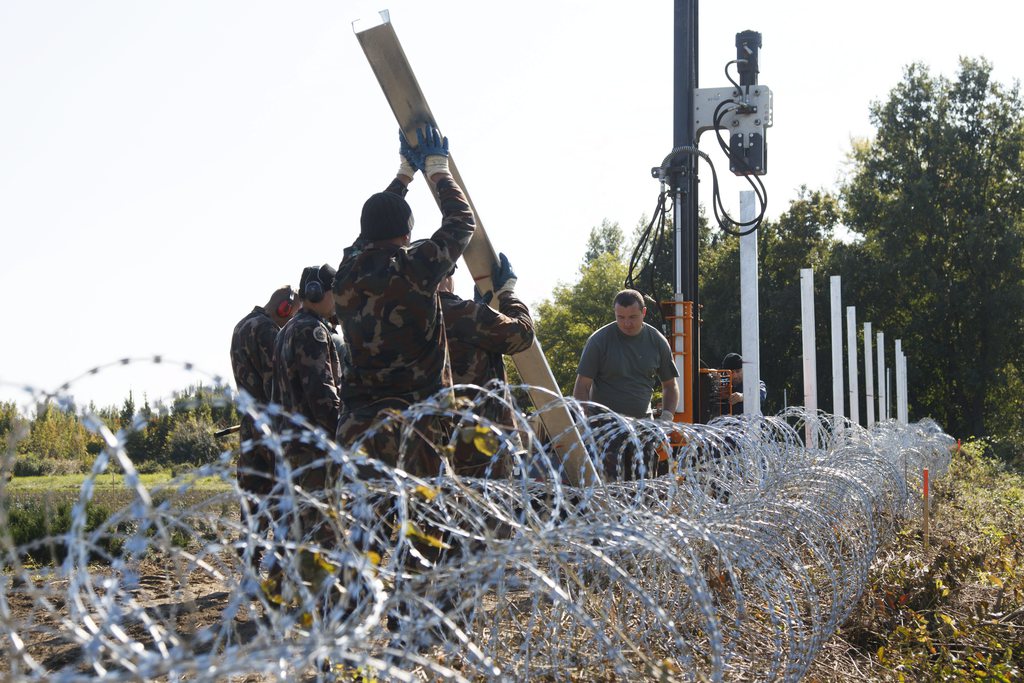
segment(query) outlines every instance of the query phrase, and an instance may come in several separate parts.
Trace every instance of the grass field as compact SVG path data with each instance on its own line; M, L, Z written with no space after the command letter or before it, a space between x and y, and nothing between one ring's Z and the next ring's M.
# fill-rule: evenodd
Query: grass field
M5 532L13 546L22 548L21 557L38 563L59 562L67 551L59 537L70 529L73 507L78 501L87 475L75 475L15 477L6 485L0 504L6 517ZM216 476L187 480L187 486L179 487L182 481L173 479L169 471L140 475L139 480L156 500L172 501L175 508L184 509L201 504L212 497L229 492L232 486ZM109 519L133 503L137 493L126 486L123 474L102 474L96 478L86 512L85 531L106 528ZM110 531L110 537L103 540L102 547L107 551L116 551L122 546L124 535L132 532L136 524L130 521L120 521ZM238 505L225 502L217 507L221 516L235 512ZM179 543L183 545L191 541L183 536Z
M83 474L66 475L13 477L6 487L7 495L16 496L20 493L51 491L79 491L88 475ZM117 473L106 473L96 478L95 483L97 489L125 488L124 475ZM155 488L172 481L172 474L168 471L139 475L140 482L149 489ZM220 491L229 489L230 485L215 477L196 479L190 486L201 490Z

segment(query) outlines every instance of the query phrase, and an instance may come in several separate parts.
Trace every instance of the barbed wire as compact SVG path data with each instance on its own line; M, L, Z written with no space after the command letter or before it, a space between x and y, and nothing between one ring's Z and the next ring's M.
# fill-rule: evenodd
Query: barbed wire
M624 418L563 398L597 471L617 475L599 487L573 488L531 408L526 387L487 387L478 400L502 400L513 409L513 425L494 425L448 390L403 411L392 411L348 448L298 416L262 405L214 380L212 393L254 419L263 445L277 455L273 491L260 497L239 489L236 477L237 446L159 486L144 485L131 452L131 435L148 428L145 415L115 433L96 415L83 413L83 422L104 443L71 507L68 530L17 545L7 523L20 498L0 477L0 543L3 559L0 623L6 654L0 669L11 680L225 680L241 675L263 680L480 680L531 679L798 680L854 608L866 587L871 564L902 522L919 511L922 468L939 477L948 467L954 441L931 420L905 426L891 420L867 430L840 418L793 409L765 419L720 418L707 425L677 425ZM390 429L413 441L418 426L430 418L448 424L450 437L436 444L445 464L437 477L416 477L369 457L374 435ZM469 447L508 476L490 479L462 476L452 466L454 451ZM322 456L304 467L292 467L283 451L300 440ZM301 484L319 466L331 473L325 490L306 490ZM69 397L73 381L55 393L23 388L32 399ZM100 480L113 467L125 474L117 487ZM14 438L4 452L7 473L17 456ZM118 501L109 515L96 518L102 500Z

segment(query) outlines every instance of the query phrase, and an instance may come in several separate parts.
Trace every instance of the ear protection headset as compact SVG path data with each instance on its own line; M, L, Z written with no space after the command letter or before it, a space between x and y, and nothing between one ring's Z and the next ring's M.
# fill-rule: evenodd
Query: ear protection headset
M320 280L321 267L315 269L315 273L311 273L304 286L303 291L304 299L312 303L318 303L323 300L325 294L323 286Z
M294 306L295 298L296 296L294 291L289 291L288 297L280 301L276 309L277 316L281 318L287 318L291 316Z

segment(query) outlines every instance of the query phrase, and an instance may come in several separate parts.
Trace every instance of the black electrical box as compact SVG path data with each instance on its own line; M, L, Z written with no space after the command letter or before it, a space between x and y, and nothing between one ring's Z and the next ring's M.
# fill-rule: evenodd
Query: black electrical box
M736 175L742 176L755 175L764 175L767 171L767 158L765 137L759 133L736 133L730 137L730 170Z

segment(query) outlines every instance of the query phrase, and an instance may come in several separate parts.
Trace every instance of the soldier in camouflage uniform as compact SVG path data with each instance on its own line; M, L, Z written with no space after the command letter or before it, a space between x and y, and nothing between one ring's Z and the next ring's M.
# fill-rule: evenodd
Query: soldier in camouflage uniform
M512 293L517 280L506 256L501 254L492 276L494 292L484 297L476 290L473 301L463 299L454 294L451 274L442 281L439 290L444 318L453 380L456 385L471 385L482 387L492 382L488 389L502 392L504 400L492 397L476 403L475 414L507 430L513 427L503 355L519 353L529 348L534 341L534 326L528 307ZM475 449L473 439L458 438L453 461L459 475L503 477L507 471L507 462L493 460L490 454ZM476 402L480 391L466 388L457 390L457 396ZM491 309L490 303L495 303L498 310Z
M274 356L274 401L290 413L303 415L311 424L324 430L329 437L335 434L340 408L339 392L342 374L338 351L333 339L329 320L334 308L331 292L335 271L329 264L304 268L300 283L299 294L303 307L278 335ZM303 443L299 434L284 433L284 454L293 470L325 457L324 452L311 443ZM330 484L329 472L323 466L305 470L296 476L296 482L308 492L324 491ZM317 521L308 514L302 517L303 532L308 533Z
M270 404L273 381L273 351L279 329L292 317L298 308L295 292L290 285L275 290L265 305L257 306L236 325L233 331L230 349L231 365L238 390L246 392L262 406ZM237 479L241 489L258 497L266 496L272 490L275 465L273 452L261 444L254 420L248 413L242 416L240 428L240 453L237 465ZM266 530L266 520L261 519L256 522L259 530Z
M414 151L402 140L400 172L384 192L372 196L363 204L360 237L346 250L334 284L335 308L348 346L349 362L342 392L343 410L337 434L339 444L349 445L369 428L383 409L402 409L452 385L443 317L437 288L467 247L476 224L469 204L447 168L447 140L430 126L418 132L420 143ZM436 446L446 438L440 420L426 420L415 427L422 437L399 451L396 432L381 434L367 447L373 457L391 466L398 466L415 475L436 476L441 462ZM409 240L414 218L404 196L417 168L422 170L436 192L443 216L442 225L430 238L411 246Z
M441 465L441 448L447 444L450 420L438 415L419 418L405 441L396 420L379 421L390 410L401 410L452 385L443 315L437 288L467 247L475 229L475 218L466 198L448 170L448 142L431 125L417 131L418 145L414 151L401 136L399 172L385 191L372 196L363 204L359 236L343 256L334 285L335 305L349 353L342 399L344 406L337 433L337 442L349 446L370 429L375 435L362 442L367 454L384 464L399 467L416 476L437 476ZM404 197L417 169L422 171L435 192L443 217L441 226L430 238L410 246L413 217ZM350 538L357 546L380 553L391 544L388 538L395 530L395 501L385 494L372 503L373 519L364 519L359 512ZM436 542L446 535L433 525L423 524L411 543L417 556L430 564L441 561L442 552L454 552L451 540ZM388 616L388 630L397 630L416 608L405 603ZM422 570L423 562L407 550L401 560L410 575ZM359 473L366 478L380 476L370 467Z

